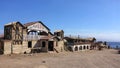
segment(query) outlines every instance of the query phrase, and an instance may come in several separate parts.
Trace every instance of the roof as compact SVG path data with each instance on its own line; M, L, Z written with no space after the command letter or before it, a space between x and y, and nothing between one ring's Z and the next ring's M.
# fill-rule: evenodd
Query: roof
M64 37L64 39L69 40L67 39L76 40L74 39L83 40L87 40L91 41L96 40L93 36L93 38L83 38L71 37Z
M51 37L45 36L43 37L39 38L41 39L49 39Z
M76 39L80 40L84 40L86 39L75 37L64 37L64 39L71 39L75 40Z
M57 36L53 36L50 38L58 38L56 39L60 40Z
M27 27L36 23L38 22L30 22L23 25L26 27Z
M24 26L18 21L14 22L11 22L7 24L4 25L6 26L10 26L14 25L18 23L19 24L24 28Z
M18 22L17 20L16 22L11 22L4 25L6 26L11 25L16 23L17 22Z
M68 37L64 37L64 39L72 39L74 38Z
M54 32L63 32L63 30L57 30Z
M18 23L23 27L25 27L18 21L14 22L11 22L7 24L4 25L7 26L12 25Z
M26 27L27 27L36 23L40 23L49 30L51 30L49 28L40 21L37 21L33 22L29 22L23 25Z
M97 40L93 37L94 38L90 37L92 38L87 38L84 40L91 40L89 41L95 40Z
M50 37L49 41L53 41L55 39L60 40L57 36L53 36L51 37Z
M53 36L53 35L50 31L49 33Z

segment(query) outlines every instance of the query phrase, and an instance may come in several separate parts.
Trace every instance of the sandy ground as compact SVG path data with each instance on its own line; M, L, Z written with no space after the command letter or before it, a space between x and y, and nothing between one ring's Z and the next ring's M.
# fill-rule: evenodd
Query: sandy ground
M111 50L96 51L94 50L90 51L86 51L74 52L75 53L71 52L57 53L43 53L28 55L1 55L0 58L0 68L120 68L120 55L119 53L118 55L116 50L109 49Z

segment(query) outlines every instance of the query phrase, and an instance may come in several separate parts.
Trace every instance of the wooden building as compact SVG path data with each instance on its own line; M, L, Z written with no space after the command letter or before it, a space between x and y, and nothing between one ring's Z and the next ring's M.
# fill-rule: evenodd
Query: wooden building
M23 36L23 32L24 26L19 22L11 22L13 23L9 23L4 26L4 39L7 40L11 40L13 45L18 44L22 44Z
M74 37L64 37L64 31L62 30L57 30L52 34L49 28L40 21L33 22L29 22L25 24L21 24L21 23L17 21L18 22L13 22L6 24L5 23L4 30L4 35L0 35L0 54L10 54L17 53L15 54L24 53L32 53L49 52L62 52L66 50L77 51L83 50L87 50L94 49L95 48L95 44L96 40L95 38L82 38L76 37L78 38Z
M64 35L61 35L57 36L51 33L49 28L40 21L35 21L37 22L31 22L24 24L24 25L19 22L14 22L6 24L5 23L4 30L4 38L2 39L0 39L0 48L1 46L0 50L2 50L2 53L5 54L20 53L30 53L47 52L51 51L60 52L64 50L64 41L62 39ZM63 32L62 34L64 34Z

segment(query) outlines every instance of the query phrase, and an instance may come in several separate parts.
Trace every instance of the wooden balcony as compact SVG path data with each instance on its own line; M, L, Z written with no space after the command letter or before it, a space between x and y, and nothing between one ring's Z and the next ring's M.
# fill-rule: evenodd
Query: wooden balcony
M23 40L26 41L38 40L43 39L47 39L48 37L49 36L39 35L26 35L28 36L23 36Z

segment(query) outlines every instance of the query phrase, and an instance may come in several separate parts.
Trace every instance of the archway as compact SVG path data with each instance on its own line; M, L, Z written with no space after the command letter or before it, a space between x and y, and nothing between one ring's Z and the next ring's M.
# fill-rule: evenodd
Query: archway
M89 49L89 46L87 46L87 49Z
M76 51L78 51L78 47L76 45L75 50Z
M81 47L80 45L79 50L82 50L82 46Z
M86 46L83 46L83 49L86 49Z

